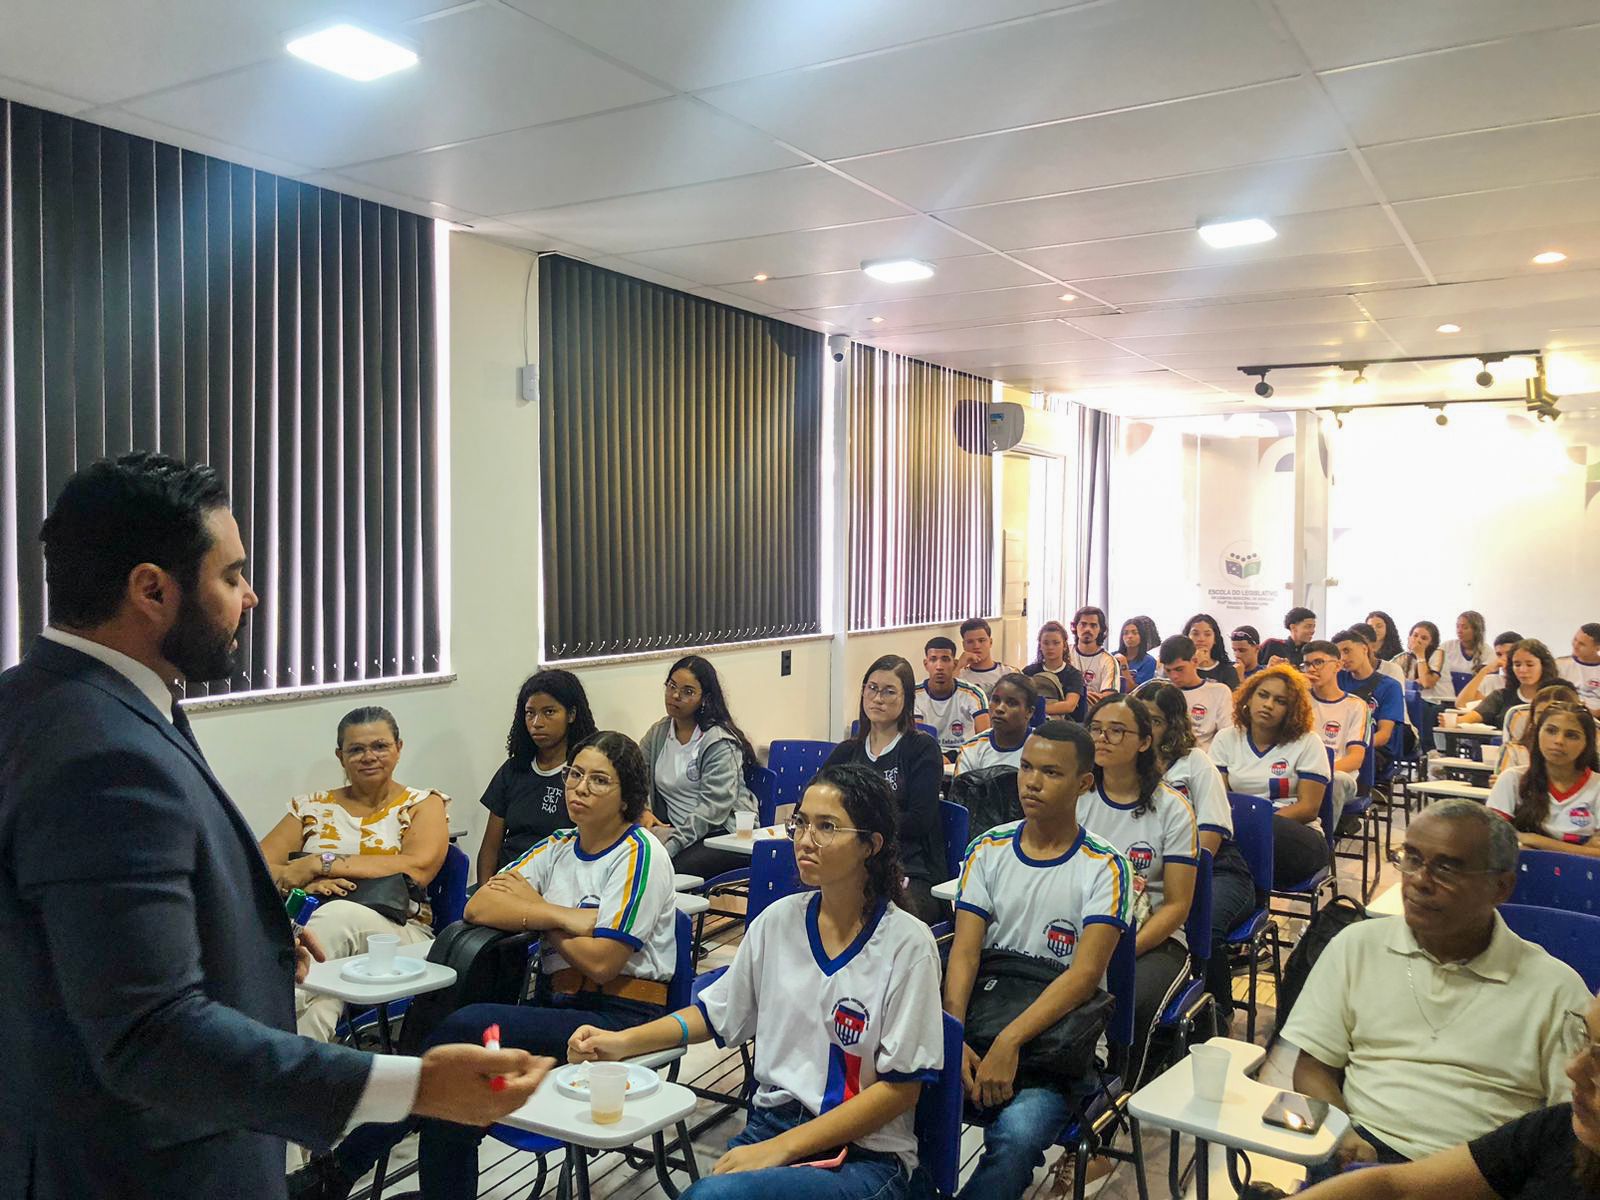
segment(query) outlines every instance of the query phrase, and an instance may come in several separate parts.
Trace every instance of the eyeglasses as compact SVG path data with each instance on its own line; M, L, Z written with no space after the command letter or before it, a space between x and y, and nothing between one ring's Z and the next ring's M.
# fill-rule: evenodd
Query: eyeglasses
M866 695L888 701L900 698L901 694L899 689L893 686L882 686L869 682L863 688Z
M342 750L345 758L358 760L373 755L381 757L386 755L394 749L394 744L388 741L380 740L369 744L351 743Z
M1407 847L1402 847L1390 851L1386 857L1402 876L1413 876L1426 869L1437 884L1444 888L1449 889L1461 886L1472 876L1504 874L1497 869L1477 869L1467 868L1445 859L1425 859L1420 853Z
M1563 1015L1562 1035L1565 1052L1570 1059L1584 1053L1588 1067L1600 1067L1600 1042L1596 1042L1590 1032L1585 1014L1577 1011L1569 1011Z
M1092 722L1088 727L1088 733L1091 739L1105 742L1109 745L1121 744L1130 731L1128 727L1120 725L1104 725Z
M700 690L693 685L679 686L669 680L665 683L665 688L668 694L683 699L692 700L700 695Z
M569 766L565 773L565 785L567 789L576 790L587 781L590 794L603 794L618 786L616 779L602 773L584 770L575 766Z
M1306 658L1303 661L1303 667L1310 670L1319 670L1325 667L1335 664L1335 660L1324 657Z
M791 816L785 826L791 841L798 843L802 835L810 834L811 839L818 848L825 848L831 844L839 833L861 833L866 832L856 828L838 825L830 820L811 821L803 816Z

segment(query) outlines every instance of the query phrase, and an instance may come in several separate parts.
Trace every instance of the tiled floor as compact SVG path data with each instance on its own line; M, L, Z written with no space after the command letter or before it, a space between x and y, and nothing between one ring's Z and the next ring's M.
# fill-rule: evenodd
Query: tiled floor
M534 1157L487 1137L480 1156L480 1200L536 1200L532 1189L539 1171ZM633 1166L614 1153L599 1156L590 1166L592 1189L597 1200L631 1200L664 1194L651 1169ZM739 1054L707 1044L693 1047L680 1065L678 1081L724 1093L736 1092L744 1079ZM694 1140L701 1171L708 1171L723 1151L728 1138L742 1126L742 1117L737 1112L704 1129ZM1144 1138L1150 1195L1156 1200L1167 1197L1168 1136L1161 1131L1147 1130ZM1136 1200L1137 1192L1132 1166L1119 1165L1095 1193L1103 1200ZM1262 970L1259 982L1260 1010L1256 1041L1266 1044L1276 1019L1270 970ZM1293 1064L1293 1049L1275 1045L1259 1078L1289 1087ZM1289 1190L1301 1174L1300 1169L1286 1164L1253 1160L1254 1178L1277 1183ZM1040 1200L1053 1195L1053 1170L1060 1151L1050 1154L1044 1167L1037 1171L1029 1200ZM1360 864L1341 858L1337 867L1342 895L1359 896ZM702 970L712 969L730 960L738 932L731 930L727 941L716 943L702 962ZM1233 1195L1220 1155L1213 1155L1211 1195L1226 1200ZM962 1139L964 1178L981 1148L981 1131L968 1127ZM549 1170L541 1196L555 1196L560 1154L549 1155ZM411 1162L416 1149L413 1137L395 1153L391 1170ZM416 1182L413 1176L387 1187L385 1195L396 1198L414 1192ZM1394 869L1383 862L1374 896L1398 882ZM691 1125L710 1116L718 1106L703 1100ZM1232 1036L1244 1037L1244 1013L1237 1012ZM1242 996L1246 982L1242 973L1235 980L1235 992ZM1290 943L1299 930L1291 927L1287 932ZM1182 1152L1186 1161L1193 1147L1186 1144ZM1396 837L1402 832L1397 820Z

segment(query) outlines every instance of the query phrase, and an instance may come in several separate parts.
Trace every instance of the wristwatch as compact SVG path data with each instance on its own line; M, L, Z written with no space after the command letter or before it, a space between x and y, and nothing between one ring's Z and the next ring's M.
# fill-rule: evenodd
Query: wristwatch
M320 867L319 874L326 877L332 873L333 866L338 857L337 853L330 851L325 851L320 856Z

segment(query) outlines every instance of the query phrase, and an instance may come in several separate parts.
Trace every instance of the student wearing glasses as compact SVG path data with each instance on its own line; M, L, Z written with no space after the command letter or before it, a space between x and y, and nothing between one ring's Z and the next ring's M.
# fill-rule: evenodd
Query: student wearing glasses
M988 732L963 744L954 766L956 775L991 766L1018 766L1023 745L1027 738L1037 701L1038 693L1031 678L1019 673L1013 673L1001 678L994 686L989 701L990 728Z
M1334 819L1336 824L1345 807L1356 795L1359 774L1365 762L1371 712L1367 701L1344 691L1340 683L1341 654L1338 645L1316 639L1307 645L1301 667L1310 685L1314 711L1314 729L1333 756Z
M710 1173L684 1191L684 1200L902 1200L926 1186L918 1179L914 1113L923 1085L936 1079L943 1065L943 1028L939 1005L940 956L928 928L898 907L902 873L896 852L898 813L879 775L859 765L826 766L807 788L789 825L800 880L811 890L777 899L750 925L726 973L703 990L692 1006L626 1031L587 1026L574 1031L567 1048L570 1062L615 1061L715 1038L719 1045L754 1041L756 1088L746 1123ZM838 1155L838 1162L823 1168L805 1164Z
M935 739L915 728L912 703L917 685L909 661L897 655L885 655L870 665L864 677L855 736L835 746L824 766L858 764L877 772L886 784L899 817L899 853L909 881L899 905L931 925L945 919L946 907L931 895L931 888L946 878L945 847L938 805L944 770L944 758Z
M1577 703L1554 701L1539 708L1536 726L1529 731L1529 765L1507 770L1497 779L1485 803L1515 824L1522 847L1600 857L1600 841L1595 838L1597 817L1600 813L1600 760L1597 756L1595 720L1585 707Z

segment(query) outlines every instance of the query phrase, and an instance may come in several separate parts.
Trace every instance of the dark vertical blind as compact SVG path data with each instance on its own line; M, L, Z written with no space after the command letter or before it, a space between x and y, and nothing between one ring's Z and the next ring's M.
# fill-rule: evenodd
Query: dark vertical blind
M539 263L544 607L547 657L561 659L759 640L820 630L819 527L822 335L552 254Z
M97 458L143 448L210 463L227 481L261 603L245 627L241 671L207 693L343 683L436 672L441 669L434 224L425 218L22 105L0 101L0 582L0 659L10 664L48 618L38 531L53 498L71 472Z
M993 519L992 458L987 450L991 381L858 343L851 351L848 406L850 478L849 545L849 629L853 631L954 621L989 613L993 604Z

